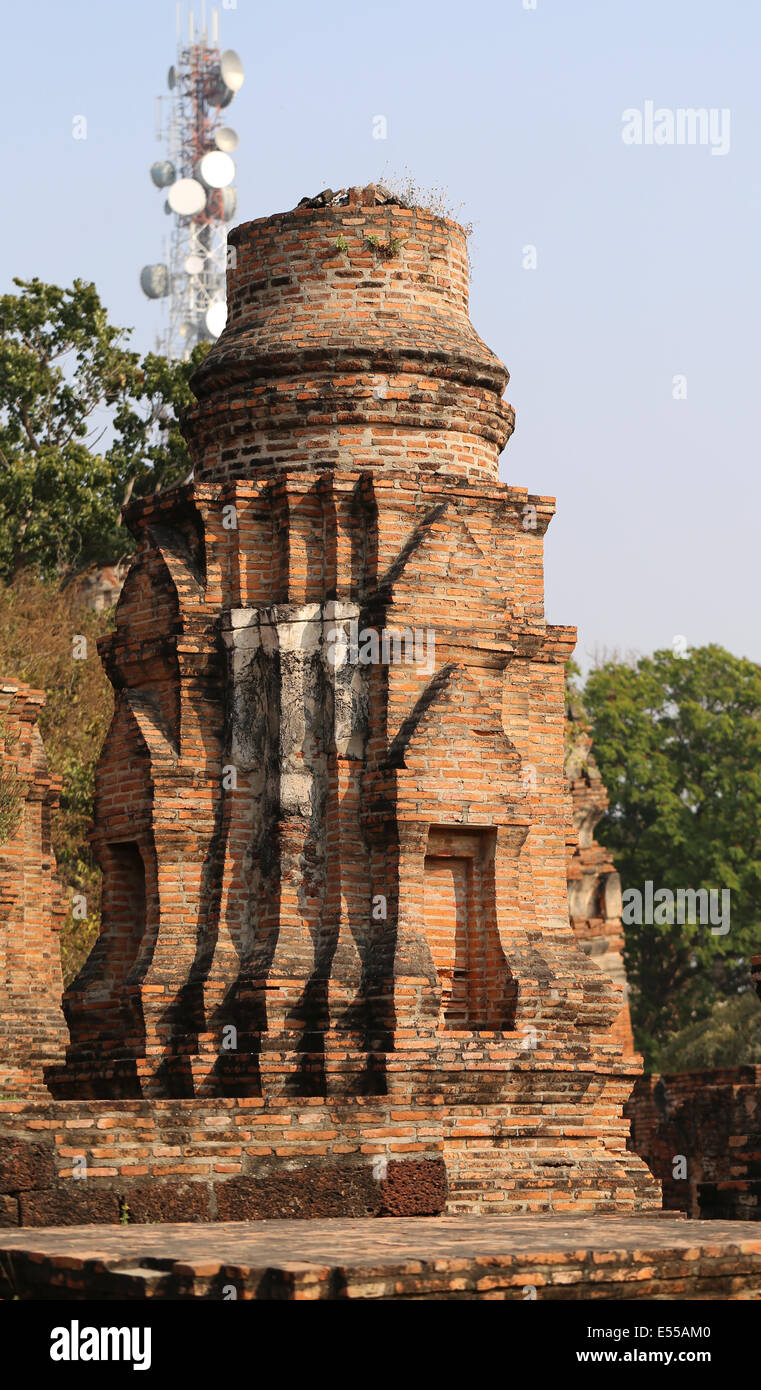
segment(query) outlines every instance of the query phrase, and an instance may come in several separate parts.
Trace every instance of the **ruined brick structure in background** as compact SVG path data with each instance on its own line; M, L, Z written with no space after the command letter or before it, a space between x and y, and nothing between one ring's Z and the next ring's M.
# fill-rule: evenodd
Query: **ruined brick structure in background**
M71 1037L66 1066L48 1074L55 1093L68 1098L250 1098L263 1106L262 1125L286 1105L301 1154L333 1169L430 1154L446 1170L449 1210L474 1210L495 1199L506 1209L627 1209L660 1201L657 1186L627 1146L622 1107L638 1070L610 1032L621 998L578 947L568 921L565 854L568 802L564 780L564 670L576 633L544 622L542 544L554 503L498 482L498 457L513 427L513 411L501 400L508 374L469 324L466 238L458 225L376 198L373 189L239 227L230 236L238 257L228 285L228 326L193 378L197 402L183 424L196 469L193 483L129 506L126 517L139 545L102 653L117 705L96 776L95 847L104 872L102 931L96 947L64 998ZM436 638L433 660L358 662L357 635L409 631ZM319 1105L341 1111L333 1139L304 1144L305 1124L320 1126ZM248 1172L264 1181L270 1169L252 1157Z
M711 1069L680 1074L641 1076L625 1111L632 1121L631 1147L644 1157L652 1172L662 1181L664 1207L693 1217L761 1220L761 1066L749 1065L726 1069ZM751 960L752 979L761 998L761 955ZM674 1177L674 1159L681 1154L686 1161L686 1176Z
M61 1006L62 980L58 935L65 913L51 845L51 816L58 804L59 782L50 775L37 722L45 695L22 683L6 681L0 684L0 796L3 822L0 846L0 1095L49 1096L42 1077L42 1066L64 1056L66 1032Z
M123 557L114 566L91 565L77 575L73 586L79 600L84 606L96 612L101 612L117 604L129 567L129 560Z
M613 1023L613 1034L620 1040L627 1055L633 1055L634 1049L624 959L621 882L610 853L594 839L594 829L608 807L608 799L597 764L591 752L592 744L583 709L578 698L571 693L566 704L566 774L570 784L572 819L567 841L568 900L571 924L579 944L624 993L622 1006Z

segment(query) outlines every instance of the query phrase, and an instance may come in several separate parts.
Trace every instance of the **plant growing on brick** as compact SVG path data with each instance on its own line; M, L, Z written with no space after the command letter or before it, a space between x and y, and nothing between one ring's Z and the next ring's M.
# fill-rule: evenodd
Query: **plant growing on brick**
M386 260L391 259L399 254L403 243L402 238L392 236L385 242L380 239L378 235L374 234L370 234L365 237L365 241L370 245L380 258Z

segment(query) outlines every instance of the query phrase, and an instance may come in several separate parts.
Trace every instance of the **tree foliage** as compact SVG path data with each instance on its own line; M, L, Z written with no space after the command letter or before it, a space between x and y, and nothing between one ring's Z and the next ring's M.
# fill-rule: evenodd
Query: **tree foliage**
M747 959L761 942L761 668L712 644L680 656L664 650L630 664L609 661L590 673L584 689L584 702L591 721L595 755L610 797L610 809L599 825L596 836L612 851L624 886L641 889L649 879L657 888L731 890L731 922L726 936L712 933L709 925L643 924L626 926L626 958L638 1045L652 1062L660 1041L707 1014L717 999L730 997L748 986Z
M729 1000L718 1000L713 1006L709 1015L689 1025L670 1037L658 1053L658 1069L664 1073L717 1068L730 1068L742 1065L761 1064L761 1004L753 991L747 991Z
M120 507L133 495L144 495L182 479L191 469L176 415L192 400L188 378L209 347L199 344L188 362L171 362L153 353L141 358L127 347L130 331L111 325L94 285L80 280L65 289L36 280L13 280L19 292L0 296L0 577L11 578L27 567L45 576L80 568L92 562L108 563L133 548L130 536L120 525Z

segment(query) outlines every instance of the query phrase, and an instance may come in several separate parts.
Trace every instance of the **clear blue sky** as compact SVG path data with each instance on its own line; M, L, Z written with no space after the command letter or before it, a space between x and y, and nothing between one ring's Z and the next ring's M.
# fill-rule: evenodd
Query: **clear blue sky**
M761 8L754 0L543 0L527 11L522 0L375 0L371 3L325 5L309 0L240 0L221 14L222 45L240 51L247 82L226 115L242 137L238 153L239 221L292 207L305 193L377 179L384 167L410 170L423 185L444 185L474 224L472 316L478 331L509 366L517 427L501 461L503 478L558 497L546 549L548 618L579 625L579 657L586 663L597 649L649 652L683 634L691 645L714 641L761 661L759 542L761 395L759 390L761 165ZM175 54L174 0L133 0L113 4L35 0L4 11L5 214L0 225L3 289L14 274L67 284L76 275L95 280L115 322L134 325L136 348L152 347L157 313L137 286L141 265L159 259L167 221L147 170L161 150L153 135L153 103ZM730 108L730 151L717 157L706 146L625 145L621 113L651 99L657 107ZM372 119L381 113L389 122L386 141L372 139ZM528 243L537 246L537 270L524 270L521 253ZM72 139L73 117L87 116L88 139ZM676 374L686 376L687 399L672 399Z

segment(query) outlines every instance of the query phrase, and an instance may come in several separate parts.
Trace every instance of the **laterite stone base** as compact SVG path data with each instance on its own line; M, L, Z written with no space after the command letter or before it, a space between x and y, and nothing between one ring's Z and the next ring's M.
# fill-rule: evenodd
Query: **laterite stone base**
M635 1300L756 1300L761 1298L761 1242L757 1226L743 1222L700 1222L662 1214L657 1217L516 1217L254 1222L201 1226L103 1227L7 1232L0 1235L0 1297L28 1299L230 1299L301 1300L360 1299Z

